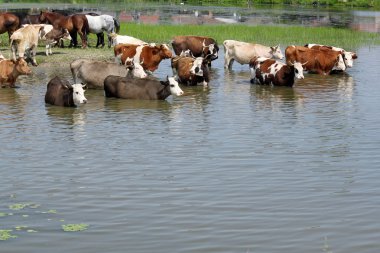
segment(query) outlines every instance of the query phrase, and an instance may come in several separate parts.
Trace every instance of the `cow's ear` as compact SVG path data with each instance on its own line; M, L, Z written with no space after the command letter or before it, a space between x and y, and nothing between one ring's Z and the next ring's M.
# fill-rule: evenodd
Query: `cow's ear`
M357 59L358 57L356 53L355 52L352 56L352 59Z
M160 81L161 85L168 86L169 85L169 81Z

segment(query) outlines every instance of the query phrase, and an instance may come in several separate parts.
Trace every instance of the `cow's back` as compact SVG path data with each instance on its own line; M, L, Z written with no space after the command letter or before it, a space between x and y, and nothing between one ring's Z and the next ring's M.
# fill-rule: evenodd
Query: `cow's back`
M69 98L68 89L64 89L63 85L69 85L69 84L66 79L62 81L60 78L56 77L52 79L51 79L47 85L47 90L45 94L45 103L46 103L59 106L64 106L65 102L64 104L65 98L68 102Z
M212 43L216 44L215 40L211 38L202 36L174 36L172 42L173 50L175 51L176 55L180 55L181 52L190 49L190 50L196 58L197 57L202 55L203 43L205 41L207 46L208 45Z

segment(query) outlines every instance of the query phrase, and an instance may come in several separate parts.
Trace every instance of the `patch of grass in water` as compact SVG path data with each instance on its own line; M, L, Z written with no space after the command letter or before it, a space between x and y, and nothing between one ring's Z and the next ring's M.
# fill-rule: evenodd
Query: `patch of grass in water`
M76 232L80 231L87 230L87 229L89 225L81 223L82 224L70 224L62 225L62 227L63 231L68 232Z
M14 238L18 238L16 237L18 236L11 234L12 230L0 230L0 241L3 241Z

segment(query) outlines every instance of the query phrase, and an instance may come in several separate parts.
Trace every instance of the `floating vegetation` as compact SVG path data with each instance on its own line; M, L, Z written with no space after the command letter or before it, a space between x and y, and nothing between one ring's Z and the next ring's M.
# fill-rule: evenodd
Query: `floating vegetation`
M33 203L14 203L16 204L8 205L9 209L14 210L21 210L28 207L29 208L37 208L41 205Z
M29 227L27 226L17 226L16 225L15 230L19 231L21 230L25 230Z
M0 217L3 217L9 215L6 213L0 212Z
M82 224L72 224L62 225L62 227L63 231L68 232L74 232L86 230L88 227L88 225L86 224L80 223Z
M12 230L0 230L0 241L9 240L7 239L18 238L16 237L18 236L14 235L11 234Z

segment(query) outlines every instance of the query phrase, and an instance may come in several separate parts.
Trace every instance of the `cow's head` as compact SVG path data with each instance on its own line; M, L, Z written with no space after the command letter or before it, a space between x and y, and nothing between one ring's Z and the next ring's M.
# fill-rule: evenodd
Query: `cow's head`
M356 59L357 59L357 57L356 53L352 52L350 52L344 51L342 55L343 57L343 59L347 67L350 68L353 66L353 60Z
M172 58L173 55L172 52L168 46L169 45L164 44L158 45L160 46L156 45L155 48L157 49L153 50L153 54L155 54L159 53L160 55L163 59Z
M337 57L336 62L333 68L333 70L340 70L345 71L346 69L347 68L343 58L342 53L338 53L340 54Z
M218 53L219 49L217 45L213 43L206 45L205 40L204 40L202 44L202 53L205 58L209 58L210 60L214 60L218 58Z
M184 94L184 93L181 88L180 88L178 83L175 79L174 77L167 77L167 81L161 81L161 85L162 84L166 86L168 85L170 90L171 95L176 96L180 96Z
M280 46L281 45L276 45L278 46L270 47L271 51L271 53L273 56L273 58L281 59L285 58L284 57L281 51Z
M74 84L66 87L70 90L70 93L72 90L73 97L73 101L76 106L79 106L80 104L87 103L87 100L84 95L85 89L84 91L85 85L81 84Z
M32 71L29 67L27 62L23 59L25 58L20 57L15 61L14 62L17 73L18 72L22 75L28 75L32 73Z
M205 58L199 57L198 57L194 59L192 66L190 70L190 73L198 76L203 76L203 74L202 65L205 64L204 59Z
M63 40L67 40L71 41L72 39L72 38L68 30L69 29L62 29L62 38Z
M128 70L131 71L134 77L143 78L147 77L147 74L142 66L143 62L139 63L135 63L133 59L128 57L125 61L125 65Z
M294 68L294 75L295 79L304 79L303 70L303 66L307 64L307 62L303 63L303 64L299 62L295 62L291 64Z

